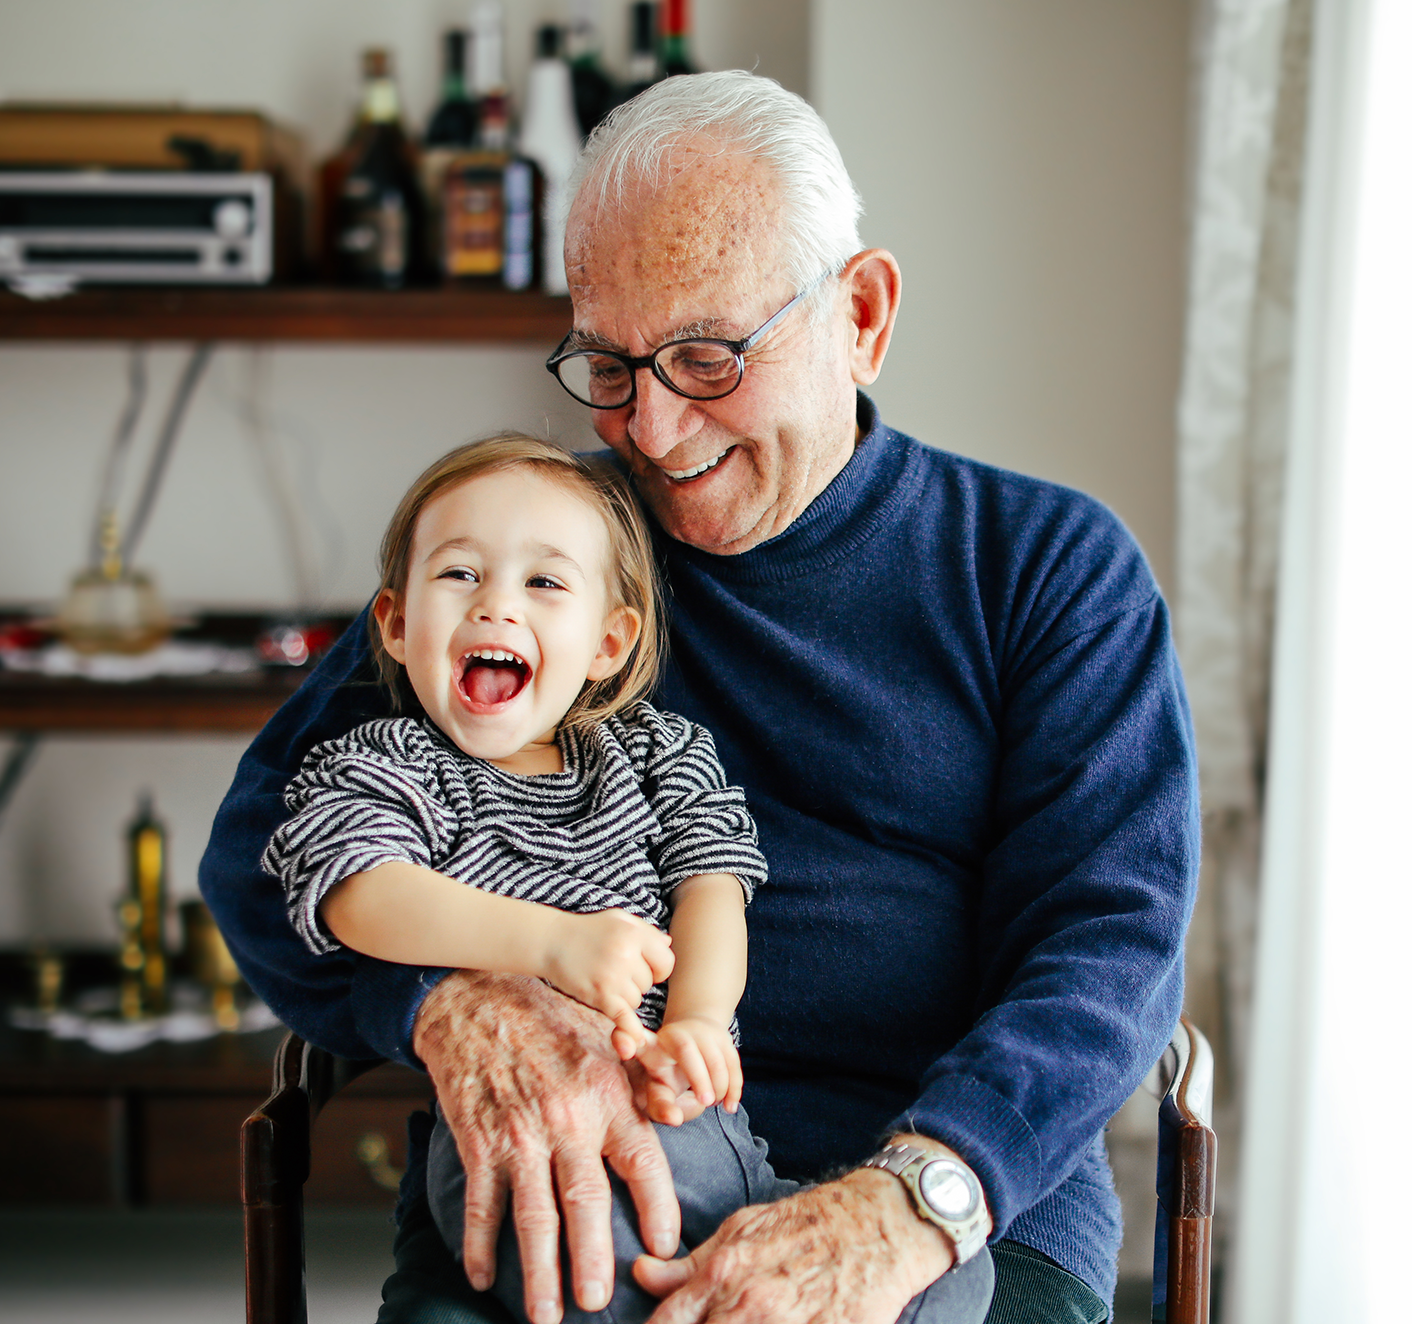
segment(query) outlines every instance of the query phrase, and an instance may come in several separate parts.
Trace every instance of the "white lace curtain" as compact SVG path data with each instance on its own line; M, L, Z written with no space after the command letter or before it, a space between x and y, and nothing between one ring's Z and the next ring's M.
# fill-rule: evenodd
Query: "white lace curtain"
M1248 1052L1273 617L1287 432L1311 29L1310 0L1203 0L1198 20L1194 106L1187 328L1179 413L1176 628L1195 723L1201 774L1204 853L1200 898L1188 945L1188 1009L1213 1042L1220 1063L1216 1123L1221 1145L1218 1257L1238 1198L1239 1114Z

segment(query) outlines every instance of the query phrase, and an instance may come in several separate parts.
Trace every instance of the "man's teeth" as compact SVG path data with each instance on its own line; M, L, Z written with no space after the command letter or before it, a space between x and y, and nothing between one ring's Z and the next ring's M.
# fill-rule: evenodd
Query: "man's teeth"
M715 467L729 453L729 449L721 453L715 457L695 467L679 471L664 469L665 473L674 480L681 481L695 477Z
M486 648L472 651L468 656L480 660L501 662L505 661L523 664L523 659L512 653L505 650Z

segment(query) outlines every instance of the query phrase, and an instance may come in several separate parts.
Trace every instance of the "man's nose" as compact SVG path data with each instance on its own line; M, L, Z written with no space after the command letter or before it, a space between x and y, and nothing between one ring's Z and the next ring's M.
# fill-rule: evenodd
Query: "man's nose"
M637 373L637 390L627 425L628 434L639 452L652 459L660 459L701 429L704 417L693 401L676 393L660 382L650 368L645 367Z

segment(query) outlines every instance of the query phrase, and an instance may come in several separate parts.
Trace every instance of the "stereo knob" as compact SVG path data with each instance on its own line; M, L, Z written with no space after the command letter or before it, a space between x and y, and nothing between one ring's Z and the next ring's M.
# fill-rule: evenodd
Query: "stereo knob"
M222 238L229 239L240 238L249 232L252 220L251 209L246 203L235 199L227 199L219 204L215 209L213 218L216 231Z

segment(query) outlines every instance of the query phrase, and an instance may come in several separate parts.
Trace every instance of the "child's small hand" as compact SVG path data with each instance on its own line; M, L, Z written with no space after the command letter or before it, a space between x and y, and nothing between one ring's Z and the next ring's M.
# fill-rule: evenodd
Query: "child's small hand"
M689 1017L668 1022L634 1054L652 1081L666 1089L648 1089L646 1112L653 1121L676 1126L695 1117L714 1104L721 1103L729 1113L738 1109L743 1085L743 1075L738 1052L726 1027L704 1018Z
M616 909L589 914L559 912L545 960L545 977L561 991L603 1013L615 1022L614 1043L619 1044L624 1035L630 1042L641 1043L646 1033L634 1013L646 990L669 977L675 961L668 936L655 926L625 911Z

